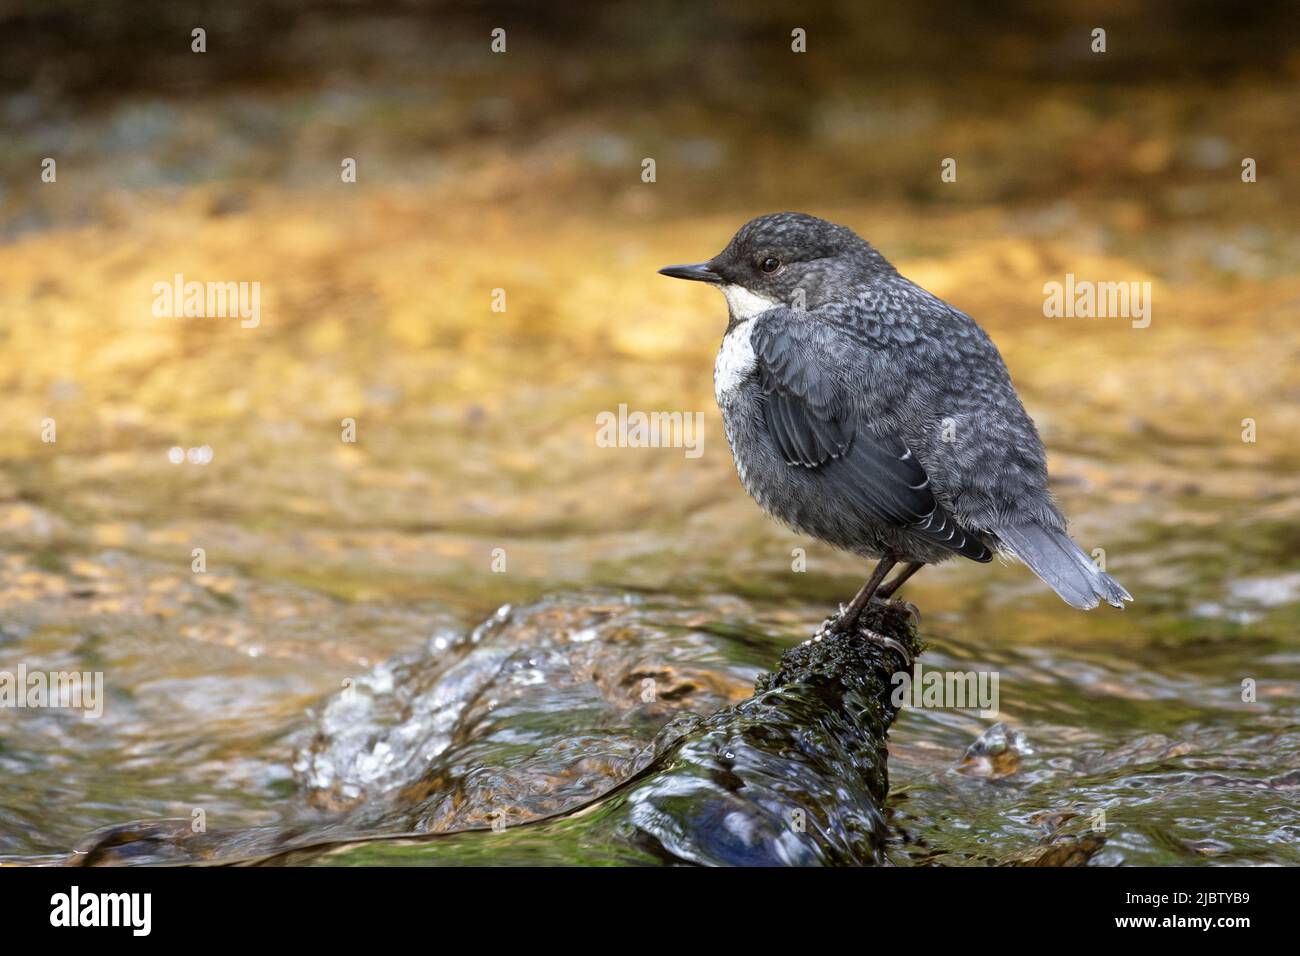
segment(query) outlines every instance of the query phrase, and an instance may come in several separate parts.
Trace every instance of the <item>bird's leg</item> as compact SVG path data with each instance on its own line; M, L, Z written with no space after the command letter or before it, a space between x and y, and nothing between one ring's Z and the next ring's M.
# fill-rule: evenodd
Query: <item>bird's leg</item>
M883 580L888 573L896 563L896 559L887 555L879 560L870 577L841 614L840 623L847 628L852 628L855 624L863 609L867 606Z
M861 613L874 597L878 596L881 583L897 562L896 558L887 555L878 562L869 579L859 591L849 606L842 611L838 625L846 629L854 629L857 621ZM892 637L865 628L857 632L859 636L897 653L908 669L912 666L912 656L906 647ZM909 576L915 570L905 570L900 577Z
M886 601L912 576L924 566L924 562L910 562L890 581L880 586L876 592L876 597Z

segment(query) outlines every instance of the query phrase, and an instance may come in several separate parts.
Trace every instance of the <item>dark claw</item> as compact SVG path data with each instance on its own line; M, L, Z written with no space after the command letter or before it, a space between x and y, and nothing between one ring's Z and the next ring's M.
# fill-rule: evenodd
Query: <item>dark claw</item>
M863 628L858 632L864 638L896 653L904 663L906 670L912 670L914 658L903 644L891 637Z

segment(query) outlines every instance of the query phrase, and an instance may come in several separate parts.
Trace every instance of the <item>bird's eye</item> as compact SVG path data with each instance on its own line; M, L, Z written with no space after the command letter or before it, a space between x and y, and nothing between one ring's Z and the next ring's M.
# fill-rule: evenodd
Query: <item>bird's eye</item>
M781 264L779 260L773 257L768 257L761 261L760 267L764 273L773 273L779 269Z

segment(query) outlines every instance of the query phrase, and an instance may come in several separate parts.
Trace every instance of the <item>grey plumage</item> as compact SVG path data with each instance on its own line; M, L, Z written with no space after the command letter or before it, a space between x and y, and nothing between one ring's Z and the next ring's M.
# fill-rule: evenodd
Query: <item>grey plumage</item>
M729 323L715 371L715 388L741 482L766 512L791 527L861 556L934 564L957 555L984 562L997 551L1020 559L1072 606L1091 609L1102 599L1118 607L1130 596L1113 578L1097 569L1065 532L1065 521L1048 492L1045 456L1040 438L1016 393L998 349L973 319L902 277L878 252L848 229L801 213L781 213L757 218L741 228L724 251L705 264L662 269L668 275L718 284L729 302Z

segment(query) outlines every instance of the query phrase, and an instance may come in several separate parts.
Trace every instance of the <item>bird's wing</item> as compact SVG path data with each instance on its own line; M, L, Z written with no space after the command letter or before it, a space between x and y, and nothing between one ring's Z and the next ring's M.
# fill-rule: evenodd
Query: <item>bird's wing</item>
M863 347L832 325L787 309L776 309L757 317L751 336L758 378L763 394L762 420L774 445L789 466L834 471L857 505L875 519L902 527L976 561L990 560L991 552L980 542L962 529L936 499L925 470L900 437L869 430L858 423L852 389L864 387L862 381L849 381L844 357Z

